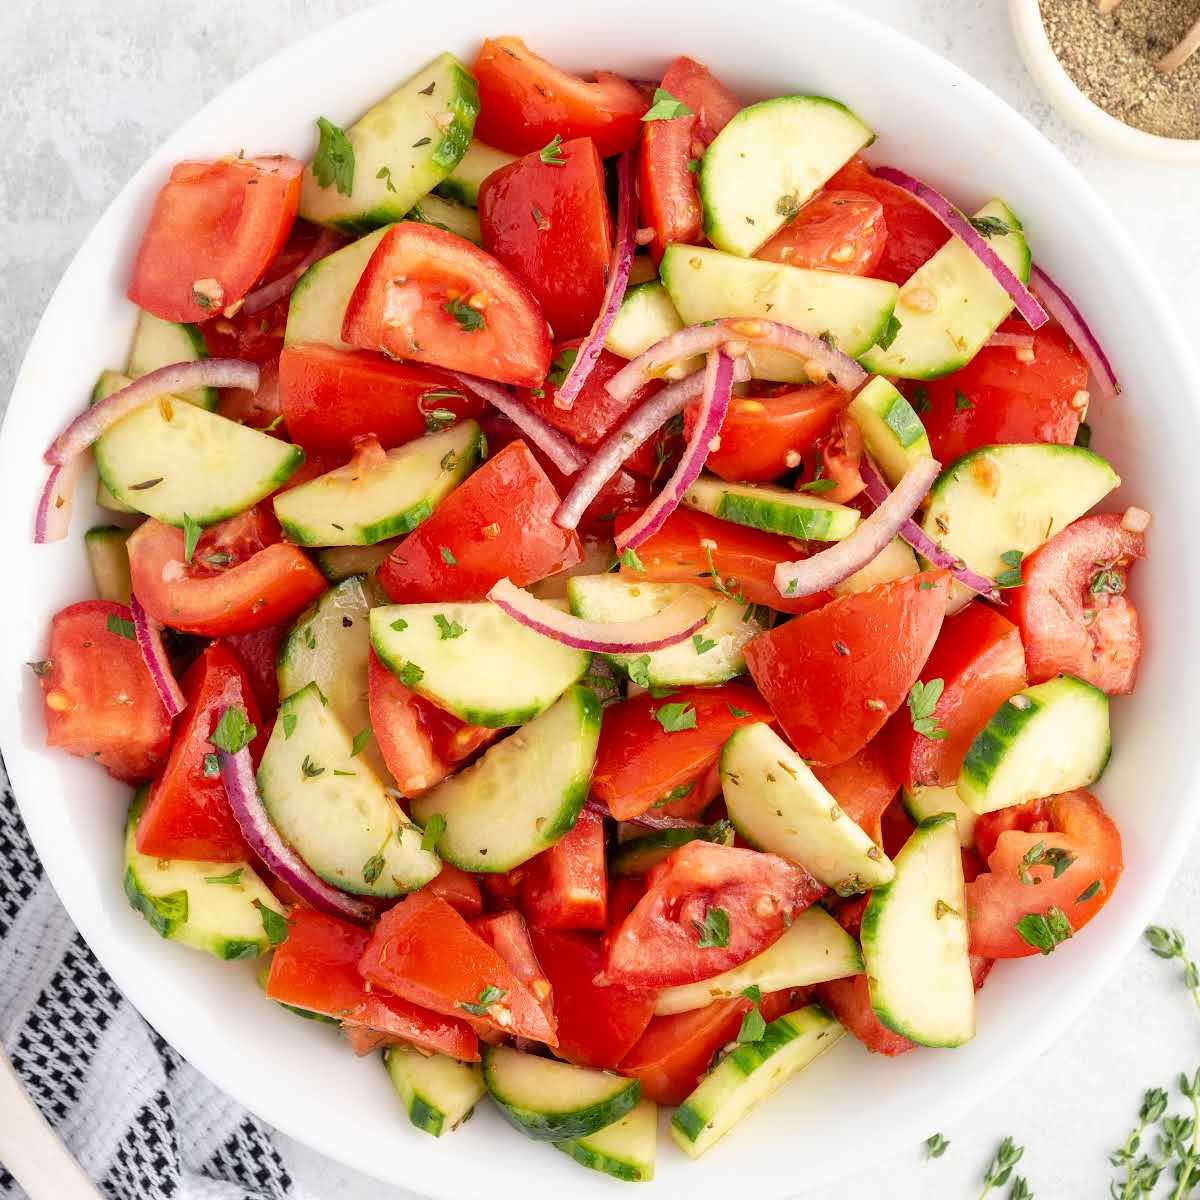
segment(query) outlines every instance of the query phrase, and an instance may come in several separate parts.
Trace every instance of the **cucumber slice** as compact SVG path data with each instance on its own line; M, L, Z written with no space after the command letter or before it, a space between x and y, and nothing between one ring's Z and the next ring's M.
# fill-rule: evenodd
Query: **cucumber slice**
M439 1138L443 1132L454 1130L470 1116L477 1102L487 1091L479 1064L462 1062L441 1054L425 1055L408 1044L388 1046L383 1055L385 1068L412 1124L422 1131Z
M179 363L196 361L209 357L202 331L196 325L166 321L143 310L139 315L125 372L128 377L135 379L162 367ZM181 399L210 411L217 409L219 394L217 388L206 387L179 393Z
M475 210L442 198L432 193L423 197L404 219L434 225L478 245L483 243L478 215Z
M736 114L716 137L702 157L699 181L707 239L718 248L747 258L784 226L827 180L857 152L874 141L874 133L844 105L825 97L793 95L775 98L748 106Z
M639 1081L526 1053L501 1045L483 1048L483 1075L486 1086L508 1120L527 1136L543 1142L586 1137L619 1120L634 1108L640 1097Z
M624 1116L592 1134L577 1138L553 1142L555 1148L569 1155L581 1165L627 1182L650 1181L654 1175L657 1138L657 1107L652 1101L642 1099Z
M685 326L723 317L764 317L815 335L830 334L840 349L854 358L864 353L883 335L893 315L899 288L885 281L744 258L703 247L675 244L667 247L660 265L661 278ZM749 359L755 378L806 383L810 381L800 358L776 351L751 349Z
M1103 691L1074 676L1064 675L1021 691L1002 704L968 749L957 782L958 795L973 812L981 814L1090 785L1103 773L1111 753L1108 697Z
M159 935L227 961L256 957L268 951L271 944L265 930L263 908L284 917L283 907L248 863L168 860L141 854L136 847L136 828L148 794L144 787L136 793L127 814L124 849L124 888L127 899Z
M131 382L129 377L118 372L104 369L95 384L88 403L95 404ZM105 485L103 479L98 477L96 487L96 501L99 506L113 512L124 514L135 514L136 510L115 497Z
M381 603L380 592L363 576L352 576L326 592L298 618L279 650L277 665L279 696L287 697L314 682L338 720L360 748L360 754L381 779L390 783L390 777L372 733L367 693L368 662L370 647L368 614L372 603Z
M447 429L417 439L388 451L378 462L354 461L276 496L274 510L290 541L303 546L368 545L409 532L430 516L437 505L468 476L478 460L481 430L474 420L464 420Z
M131 593L131 574L126 544L131 531L114 526L98 526L88 530L85 535L85 544L89 564L99 599L129 605Z
M729 1132L734 1125L793 1076L838 1042L846 1031L819 1006L813 1005L782 1016L767 1025L761 1041L736 1045L703 1080L673 1114L670 1133L678 1146L692 1158L698 1158Z
M447 177L434 188L436 194L459 204L476 207L478 202L478 194L484 180L495 171L517 160L515 156L487 145L477 140L472 140L463 156Z
M361 575L373 578L376 570L402 540L397 538L367 546L343 546L323 548L314 556L317 566L329 582L337 583L353 575Z
M776 942L766 950L742 964L710 979L665 989L657 995L655 1015L670 1015L702 1008L716 1001L741 995L748 987L756 986L764 993L795 987L802 987L862 973L863 963L858 944L824 908L815 904L799 914Z
M916 555L907 543L897 537L867 565L831 588L835 595L850 594L868 590L877 585L913 575L919 571Z
M798 754L764 722L735 729L721 750L720 769L723 792L730 819L739 833L754 848L777 854L803 866L818 880L831 888L840 896L848 896L888 883L895 875L894 865L858 824L848 817Z
M682 329L684 325L664 285L656 280L628 288L605 342L606 348L617 355L629 359L635 358L660 340ZM683 377L692 363L703 360L694 359L685 364L678 365L668 373L672 377Z
M946 375L967 365L1014 307L1003 287L959 238L953 237L901 287L895 310L897 325L886 348L879 344L861 356L861 364L873 374L926 380ZM992 200L976 216L1002 222L1009 232L989 236L989 245L1023 283L1030 279L1031 255L1018 218L1002 201Z
M681 500L685 506L734 523L803 540L838 541L848 537L858 525L861 517L857 510L807 494L772 485L732 484L708 475L701 475L687 491Z
M572 829L585 801L596 754L602 709L592 690L576 685L542 715L490 748L475 763L411 801L413 817L426 826L437 813L445 822L436 844L440 857L472 873L501 873L513 869L560 840Z
M370 615L371 641L377 655L403 683L471 724L497 728L523 724L547 709L588 670L591 655L570 648L525 628L490 602L400 605L375 608Z
M876 377L857 393L848 410L861 431L866 450L878 465L888 483L895 486L911 466L920 459L933 457L928 437L921 420L906 398L886 379Z
M437 875L441 866L437 856L422 848L422 831L408 822L364 757L353 755L352 735L327 705L317 685L311 683L283 701L258 771L257 781L268 815L288 842L320 878L346 892L391 898L419 888Z
M964 848L974 847L974 831L977 814L963 803L955 787L914 786L902 789L902 806L915 825L942 813L951 812L956 818L960 844Z
M969 1041L975 1033L975 992L969 959L968 928L960 843L954 816L945 812L920 824L897 856L895 881L873 891L862 921L861 939L872 1009L883 1024L920 1045L951 1048Z
M245 511L283 484L305 460L302 449L171 396L130 413L110 428L92 447L100 479L116 498L133 509L171 525L183 526L185 515L205 527Z
M387 230L386 226L359 239L313 264L298 281L290 296L284 340L285 345L307 342L322 343L346 350L352 349L340 336L348 302L375 249Z
M707 621L692 637L675 645L642 655L621 654L604 656L644 686L676 686L720 683L746 671L743 647L768 626L769 617L762 616L759 609L693 585L642 583L608 573L599 575L576 576L569 580L567 590L572 614L589 620L601 622L634 621L652 616L693 592L711 603Z
M345 196L332 181L324 187L318 182L311 165L305 169L300 195L299 216L347 233L365 232L402 219L421 198L444 180L463 158L471 139L479 104L475 80L455 56L443 53L367 112L344 133L354 150L351 194Z
M609 859L609 871L615 875L642 875L677 849L693 841L700 840L731 846L734 842L734 829L728 821L719 821L707 826L662 829L633 838L615 849Z
M1120 484L1120 478L1103 458L1082 447L1037 444L986 446L964 455L944 470L932 487L922 528L944 550L963 561L973 571L992 578L1012 567L1002 556L1027 555L1080 516ZM968 595L961 584L954 584L954 596Z

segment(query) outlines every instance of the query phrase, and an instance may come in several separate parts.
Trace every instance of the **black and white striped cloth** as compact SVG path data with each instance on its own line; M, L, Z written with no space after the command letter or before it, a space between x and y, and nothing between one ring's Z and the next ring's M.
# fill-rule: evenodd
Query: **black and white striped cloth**
M0 1039L28 1093L109 1200L302 1200L266 1129L182 1059L142 1019L96 961L59 902L26 834L0 761ZM0 1200L25 1200L25 1194L0 1164Z

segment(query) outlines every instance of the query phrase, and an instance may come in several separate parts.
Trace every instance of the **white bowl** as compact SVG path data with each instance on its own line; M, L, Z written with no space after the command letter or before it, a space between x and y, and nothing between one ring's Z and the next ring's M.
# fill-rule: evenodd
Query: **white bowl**
M1030 72L1043 90L1065 117L1087 134L1117 150L1164 162L1182 164L1200 164L1200 139L1178 139L1153 134L1129 125L1110 114L1087 97L1071 78L1055 54L1040 14L1039 0L1009 0L1009 13L1018 47ZM1081 5L1092 0L1077 0Z
M0 739L24 817L55 887L90 945L134 1004L185 1057L240 1102L294 1138L380 1179L434 1196L520 1195L529 1200L613 1194L613 1182L517 1135L486 1103L464 1129L437 1142L409 1127L377 1062L356 1060L330 1031L263 1001L249 964L224 964L155 937L121 895L121 826L129 792L84 761L45 750L38 687L25 661L41 657L49 614L92 593L80 535L95 516L84 502L71 540L46 548L30 544L34 502L44 476L39 454L65 420L83 406L98 370L121 362L135 311L123 297L129 265L153 196L174 160L238 149L310 154L317 114L344 124L434 53L448 48L470 58L483 33L523 33L537 50L570 68L611 67L652 79L676 52L699 56L747 98L802 90L841 97L880 132L876 158L895 161L947 191L969 210L996 194L1006 197L1023 219L1039 260L1083 304L1127 385L1121 402L1095 407L1096 446L1112 455L1127 481L1110 506L1138 503L1155 511L1150 560L1137 571L1149 646L1137 697L1114 705L1116 755L1099 789L1125 833L1126 876L1114 899L1086 932L1048 958L1000 965L981 994L977 1040L956 1051L922 1051L894 1061L869 1057L849 1038L694 1165L663 1138L657 1180L638 1195L773 1198L825 1187L941 1127L1037 1057L1117 967L1161 897L1189 842L1197 813L1200 635L1193 611L1200 588L1200 545L1191 526L1200 498L1194 451L1200 440L1195 370L1173 315L1128 238L1078 174L1046 140L991 93L930 52L878 24L822 0L740 0L737 21L697 21L695 7L680 0L604 0L582 12L557 0L510 0L501 17L473 5L446 5L414 22L410 5L398 3L368 10L281 53L220 96L162 147L113 202L63 277L29 349L0 440L6 519L0 526L0 558L10 581L0 635L0 672L12 701L0 713Z

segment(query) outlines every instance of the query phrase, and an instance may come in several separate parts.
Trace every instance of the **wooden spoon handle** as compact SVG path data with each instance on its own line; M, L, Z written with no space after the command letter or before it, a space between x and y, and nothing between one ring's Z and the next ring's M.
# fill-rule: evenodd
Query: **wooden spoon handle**
M25 1093L7 1057L0 1050L0 1161L32 1200L102 1200L100 1194Z
M1167 54L1156 64L1159 71L1168 74L1178 69L1200 48L1200 17L1194 24L1178 45Z

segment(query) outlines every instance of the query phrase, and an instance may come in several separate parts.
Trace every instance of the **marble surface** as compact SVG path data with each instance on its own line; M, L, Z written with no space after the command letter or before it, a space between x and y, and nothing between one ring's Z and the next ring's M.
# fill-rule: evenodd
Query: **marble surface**
M0 53L6 84L0 92L0 127L7 131L0 187L0 405L6 401L27 341L61 272L100 212L155 145L217 92L288 41L364 6L356 0L268 0L220 5L164 0L9 0L0 6ZM1160 962L1139 945L1080 1020L1035 1065L984 1105L941 1130L952 1144L943 1158L926 1164L920 1146L846 1182L838 1194L887 1196L892 1200L975 1196L985 1163L1002 1135L1011 1134L1028 1148L1020 1169L1040 1200L1107 1195L1107 1152L1123 1140L1147 1085L1165 1084L1200 1061L1200 1025L1174 965ZM1045 131L1085 172L1140 243L1147 261L1176 301L1185 329L1200 327L1200 240L1195 219L1200 173L1117 157L1065 125L1042 99L1017 56L1002 0L844 0L913 36L974 74ZM301 1183L319 1200L401 1200L396 1193L284 1139L284 1152ZM1174 882L1158 918L1192 933L1200 953L1200 869L1188 865ZM481 5L482 25L504 24Z

